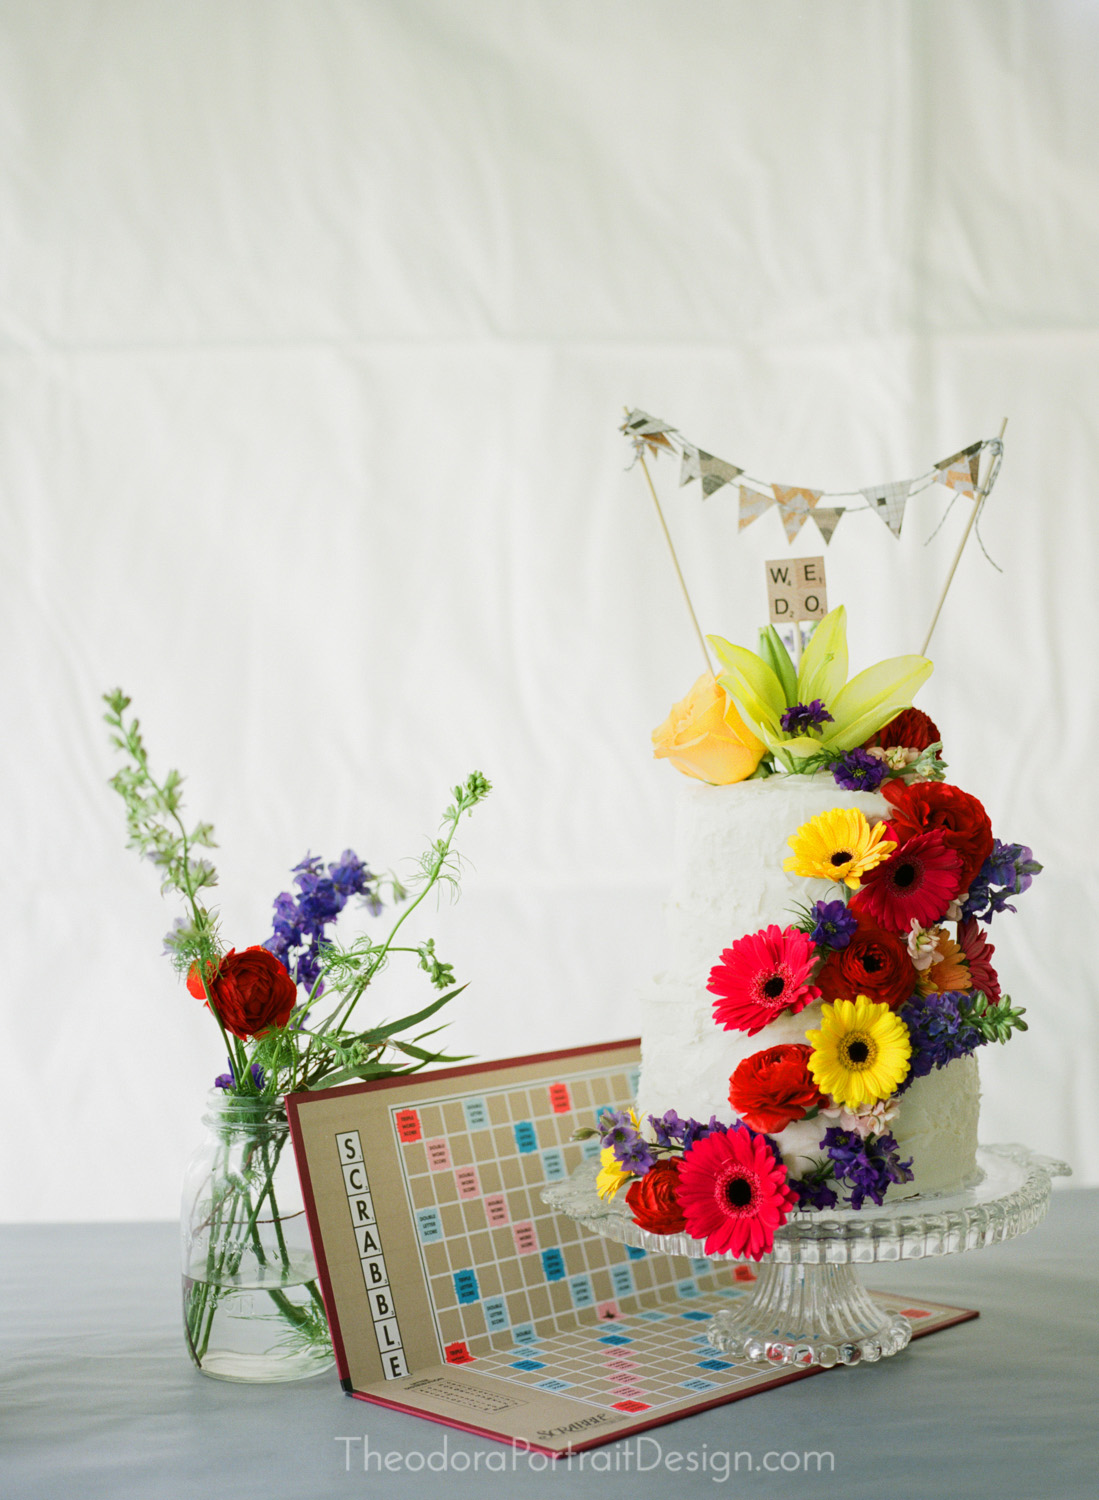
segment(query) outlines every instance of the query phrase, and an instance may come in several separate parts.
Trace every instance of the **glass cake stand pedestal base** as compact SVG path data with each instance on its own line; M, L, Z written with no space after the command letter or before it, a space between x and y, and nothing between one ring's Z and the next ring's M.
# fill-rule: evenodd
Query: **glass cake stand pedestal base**
M1070 1174L1070 1167L1018 1145L997 1145L978 1149L979 1183L959 1193L918 1197L863 1210L802 1210L777 1231L772 1252L762 1259L755 1283L739 1295L736 1305L712 1318L708 1340L717 1349L737 1359L761 1364L802 1368L873 1362L901 1351L909 1344L913 1330L905 1317L879 1305L860 1283L857 1266L920 1259L980 1249L1019 1236L1039 1224L1048 1211L1053 1177ZM598 1161L586 1161L565 1181L542 1190L543 1201L593 1232L638 1249L693 1258L706 1257L704 1243L684 1235L655 1235L635 1225L622 1195L610 1202L600 1199L595 1189Z

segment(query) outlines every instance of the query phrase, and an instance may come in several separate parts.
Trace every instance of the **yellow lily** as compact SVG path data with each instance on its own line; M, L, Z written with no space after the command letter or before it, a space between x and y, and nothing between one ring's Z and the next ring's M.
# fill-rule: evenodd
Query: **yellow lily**
M726 671L717 679L736 703L745 722L789 768L824 751L843 753L860 745L907 706L933 670L930 660L917 655L895 657L871 666L847 681L848 663L845 608L841 605L824 617L813 632L796 674L788 652L773 627L761 632L761 654L712 635L707 638ZM781 717L788 709L820 700L832 717L812 733L790 733L782 728Z

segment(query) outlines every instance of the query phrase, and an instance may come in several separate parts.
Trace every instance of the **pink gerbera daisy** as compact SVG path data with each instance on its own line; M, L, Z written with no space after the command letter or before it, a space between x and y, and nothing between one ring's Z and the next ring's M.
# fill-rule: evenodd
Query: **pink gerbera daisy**
M785 1223L798 1198L788 1186L786 1173L765 1138L742 1125L723 1133L715 1132L695 1142L684 1154L676 1186L676 1198L686 1222L686 1234L703 1241L706 1254L728 1253L757 1261L771 1250L776 1229Z
M983 992L991 1004L1000 1004L1001 991L997 973L992 967L990 961L995 951L994 946L988 943L986 932L979 927L975 919L969 918L958 926L958 942L970 971L973 990Z
M952 900L959 894L960 861L957 853L947 846L943 834L937 829L908 838L885 861L863 875L861 887L851 900L852 908L866 912L881 928L898 933L907 932L914 918L922 929L932 926L943 917Z
M785 1010L794 1015L820 997L820 991L808 982L817 956L812 940L804 933L792 927L783 929L774 924L763 930L739 939L721 953L721 963L711 969L707 989L719 997L713 1004L714 1022L728 1030L740 1030L754 1036Z

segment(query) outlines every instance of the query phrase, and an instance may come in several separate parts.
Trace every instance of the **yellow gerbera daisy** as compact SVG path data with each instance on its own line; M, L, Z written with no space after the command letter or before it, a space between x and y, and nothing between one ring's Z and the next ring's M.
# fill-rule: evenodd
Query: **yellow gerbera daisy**
M596 1187L599 1197L605 1199L613 1199L626 1182L632 1181L635 1174L622 1167L615 1156L613 1148L605 1146L600 1153L601 1168L596 1179Z
M821 1029L806 1031L806 1038L813 1048L807 1065L819 1089L847 1107L874 1103L891 1097L909 1072L911 1045L907 1027L885 1004L872 1001L861 994L853 1001L841 999L823 1006Z
M839 807L824 811L803 824L787 842L794 853L784 861L784 868L800 876L828 879L844 883L853 890L860 886L862 874L884 861L898 846L885 837L886 825L881 823L871 827L864 813L858 808Z

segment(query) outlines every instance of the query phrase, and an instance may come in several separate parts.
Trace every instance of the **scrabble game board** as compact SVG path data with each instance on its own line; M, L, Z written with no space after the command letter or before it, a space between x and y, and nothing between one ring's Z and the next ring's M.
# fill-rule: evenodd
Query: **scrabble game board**
M599 1143L571 1141L576 1126L594 1124L601 1108L620 1108L635 1095L640 1044L632 1041L291 1096L287 1107L343 1386L356 1396L552 1454L575 1451L818 1371L774 1372L717 1355L706 1340L706 1323L755 1279L751 1265L686 1259L631 1249L580 1228L541 1203L542 1188L567 1176ZM972 1312L882 1296L912 1319L916 1336L976 1316Z

